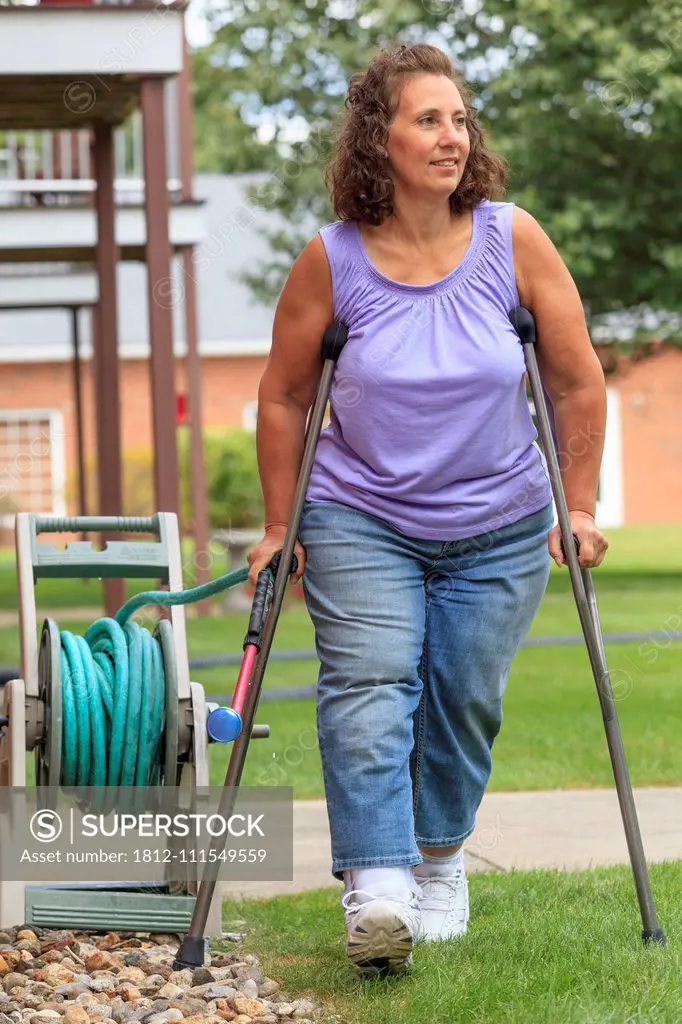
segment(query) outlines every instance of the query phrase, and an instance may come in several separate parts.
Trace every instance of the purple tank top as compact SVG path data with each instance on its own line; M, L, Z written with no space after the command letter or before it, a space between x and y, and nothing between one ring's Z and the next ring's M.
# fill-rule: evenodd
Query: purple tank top
M513 263L511 224L514 203L482 201L473 211L473 236L462 263L447 276L430 285L408 285L388 279L369 260L356 221L335 221L319 229L331 269L334 317L348 326L348 341L338 361L330 393L330 425L321 432L306 496L311 501L338 501L383 519L406 536L446 541L472 537L516 521L544 507L551 499L551 487L526 398L524 358L519 340L508 319L508 311L519 302Z

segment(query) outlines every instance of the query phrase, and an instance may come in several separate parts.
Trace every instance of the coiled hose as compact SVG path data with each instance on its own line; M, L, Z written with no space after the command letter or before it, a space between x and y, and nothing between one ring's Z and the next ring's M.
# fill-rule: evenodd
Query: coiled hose
M60 631L63 724L61 786L153 786L159 783L162 761L162 742L166 718L164 666L160 642L147 629L129 620L138 609L146 605L170 606L194 603L244 582L248 576L248 568L244 567L197 587L177 592L151 591L134 596L119 609L114 618L104 617L94 622L82 637L67 631Z

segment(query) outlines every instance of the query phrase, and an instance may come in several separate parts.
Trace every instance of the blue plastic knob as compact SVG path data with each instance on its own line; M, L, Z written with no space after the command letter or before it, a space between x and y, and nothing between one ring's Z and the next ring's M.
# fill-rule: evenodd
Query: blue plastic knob
M238 712L229 707L218 706L211 710L207 718L207 733L215 742L227 743L235 740L240 734L242 727L242 720Z

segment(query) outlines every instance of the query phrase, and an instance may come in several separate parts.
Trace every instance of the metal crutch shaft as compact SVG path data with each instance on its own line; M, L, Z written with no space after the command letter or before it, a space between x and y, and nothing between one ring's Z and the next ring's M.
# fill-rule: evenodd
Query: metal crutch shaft
M228 765L223 791L217 813L226 820L232 815L247 753L264 674L292 564L302 510L326 408L336 363L347 340L348 330L342 323L334 323L324 333L322 349L323 367L314 403L308 419L303 454L288 525L277 567L271 604L263 626L260 650L256 658L243 706L242 729L234 744ZM183 939L174 964L176 970L204 965L206 942L204 935L209 912L218 878L220 866L219 854L224 846L225 836L212 837L209 849L216 849L218 855L212 861L210 854L203 871L188 933Z
M536 413L539 432L548 468L569 574L599 698L607 741L643 925L642 938L645 943L665 944L666 937L658 922L639 825L606 658L595 593L590 569L580 566L571 526L550 419L535 351L536 333L534 318L524 306L518 306L510 311L509 318L520 338Z

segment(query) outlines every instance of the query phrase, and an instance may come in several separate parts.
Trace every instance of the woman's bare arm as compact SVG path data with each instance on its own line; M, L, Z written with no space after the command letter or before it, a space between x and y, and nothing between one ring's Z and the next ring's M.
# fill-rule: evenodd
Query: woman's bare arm
M322 370L322 337L333 320L332 286L330 268L321 238L317 235L307 245L295 262L279 298L274 318L272 346L258 392L257 440L258 463L265 506L265 527L288 523L302 457L307 416L315 396Z
M553 407L560 457L561 472L569 511L585 511L594 517L600 468L602 459L606 416L606 392L603 370L590 340L580 297L571 275L556 248L539 224L529 213L518 207L514 211L512 226L515 271L521 303L534 315L537 329L537 358L543 381Z

